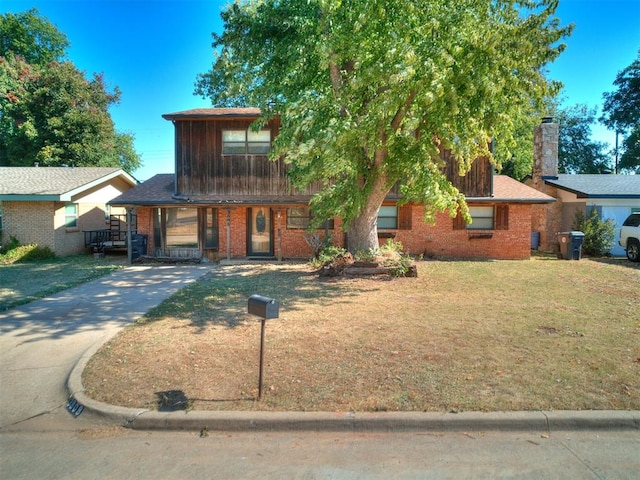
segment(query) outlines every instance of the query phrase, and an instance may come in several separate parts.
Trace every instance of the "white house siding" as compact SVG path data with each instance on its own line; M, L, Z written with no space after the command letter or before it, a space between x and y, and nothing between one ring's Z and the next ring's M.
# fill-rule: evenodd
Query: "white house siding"
M603 219L612 219L616 223L614 245L610 251L611 255L616 256L625 256L625 250L618 244L620 227L629 214L633 211L640 209L640 200L634 199L579 198L575 194L558 189L558 193L563 205L562 231L568 231L572 229L575 216L576 210L581 209L585 214L588 209L597 208L600 210Z
M625 256L625 250L619 244L619 231L623 222L634 209L640 209L640 201L636 200L627 200L623 199L617 200L610 200L602 199L599 203L588 201L587 204L587 208L593 205L602 207L602 217L605 219L613 219L616 223L616 231L615 235L614 246L610 251L613 256Z

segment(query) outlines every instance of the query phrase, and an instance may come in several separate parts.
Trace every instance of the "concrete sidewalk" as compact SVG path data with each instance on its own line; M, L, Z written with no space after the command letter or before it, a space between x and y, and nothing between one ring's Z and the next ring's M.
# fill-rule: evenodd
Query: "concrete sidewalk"
M81 380L81 374L91 356L121 329L181 288L203 276L217 267L209 265L131 266L110 275L0 314L0 371L2 387L0 391L0 431L32 418L63 409L70 395L83 417L94 416L111 423L137 429L236 431L359 431L363 432L450 431L533 431L543 433L578 429L593 430L640 430L640 411L516 412L494 413L467 412L463 413L385 412L378 413L286 412L235 412L219 411L161 412L112 406L98 402L86 396Z

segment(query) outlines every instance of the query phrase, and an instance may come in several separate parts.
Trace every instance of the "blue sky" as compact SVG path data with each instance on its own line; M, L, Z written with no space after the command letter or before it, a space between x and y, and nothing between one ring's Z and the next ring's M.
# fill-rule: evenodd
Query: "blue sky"
M89 76L96 72L102 72L109 87L118 86L122 92L121 103L110 110L117 129L135 135L135 145L144 165L133 174L142 182L157 173L174 173L174 144L172 124L161 117L165 113L210 106L210 101L193 95L193 87L197 74L209 71L213 58L211 32L221 32L222 26L219 14L228 1L200 0L0 0L1 13L25 11L34 7L67 35L71 45L68 54L69 59ZM616 74L635 59L640 48L640 0L562 0L556 13L563 25L574 23L575 29L571 37L566 40L567 48L557 61L549 66L549 77L564 82L563 96L567 105L579 103L601 108L603 92L612 90ZM596 127L593 138L613 144L615 136L603 127Z

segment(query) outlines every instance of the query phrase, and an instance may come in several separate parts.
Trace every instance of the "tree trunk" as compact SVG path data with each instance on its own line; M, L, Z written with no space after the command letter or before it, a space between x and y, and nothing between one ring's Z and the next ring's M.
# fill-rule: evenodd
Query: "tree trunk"
M347 245L349 252L354 253L371 249L375 249L379 247L377 230L377 220L379 209L387 194L390 189L385 187L386 182L384 178L379 176L359 215L353 219L347 229Z
M377 217L379 205L374 208L368 208L362 211L359 216L353 219L347 231L347 242L348 250L354 254L359 251L365 251L378 247L377 228Z

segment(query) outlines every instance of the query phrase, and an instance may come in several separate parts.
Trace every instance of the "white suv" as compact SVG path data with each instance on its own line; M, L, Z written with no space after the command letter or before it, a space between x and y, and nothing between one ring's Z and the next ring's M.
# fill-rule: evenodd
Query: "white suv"
M620 238L619 243L626 251L627 258L631 261L636 262L640 261L640 213L632 213L624 222L620 230Z

